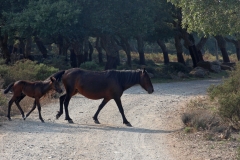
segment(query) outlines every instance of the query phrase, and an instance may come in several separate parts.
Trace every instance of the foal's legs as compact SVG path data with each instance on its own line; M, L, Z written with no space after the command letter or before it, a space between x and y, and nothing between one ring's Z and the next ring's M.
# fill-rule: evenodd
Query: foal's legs
M36 99L36 106L37 104L39 115L39 119L42 120L40 121L44 123L44 121L41 115L41 106L39 100L40 99Z
M16 104L21 114L23 119L25 119L24 113L20 105L19 104L20 102L26 95L22 93L20 97L16 100L15 99L15 104Z
M99 106L98 109L93 117L93 119L96 124L100 124L100 121L99 123L97 116L98 118L98 115L103 107L104 107L109 100L109 99L104 98L102 102Z
M128 125L126 126L132 127L132 126L128 121L125 116L121 101L121 99L119 98L114 98L115 101L122 116L123 122L123 124Z
M28 112L24 118L24 120L30 115L33 110L35 110L36 106L36 100L34 100L34 103L32 109Z

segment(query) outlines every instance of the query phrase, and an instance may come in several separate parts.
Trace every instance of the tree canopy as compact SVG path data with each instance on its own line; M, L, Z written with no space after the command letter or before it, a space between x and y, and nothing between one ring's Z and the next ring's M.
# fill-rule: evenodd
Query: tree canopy
M240 1L238 0L203 0L199 1L187 0L167 0L169 1L178 7L181 8L182 14L182 27L187 28L188 32L195 32L206 35L224 35L222 36L229 35L236 36L240 39L240 33L239 35L240 29Z

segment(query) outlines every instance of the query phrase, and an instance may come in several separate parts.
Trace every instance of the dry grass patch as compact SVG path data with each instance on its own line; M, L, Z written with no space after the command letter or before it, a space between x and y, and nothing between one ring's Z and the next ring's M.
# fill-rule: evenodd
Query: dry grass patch
M187 110L182 116L182 121L185 125L185 132L187 133L192 132L190 133L201 131L205 133L206 134L205 136L207 140L215 140L228 139L230 138L231 128L227 122L219 116L218 111L218 106L219 106L217 102L210 101L210 100L207 95L203 97L198 97L195 99L190 101L187 105Z

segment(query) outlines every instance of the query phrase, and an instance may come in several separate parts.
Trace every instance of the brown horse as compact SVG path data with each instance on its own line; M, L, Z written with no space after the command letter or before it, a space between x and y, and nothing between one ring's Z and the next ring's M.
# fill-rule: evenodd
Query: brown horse
M133 70L135 71L130 70L124 71L110 70L106 71L98 72L89 71L77 68L73 68L68 70L59 72L52 75L59 81L61 78L66 90L66 94L62 95L60 98L60 110L56 116L57 120L63 113L63 103L65 107L65 120L68 120L69 123L74 123L70 117L68 112L68 108L69 102L72 96L74 96L77 92L88 98L96 100L99 99L103 99L102 103L99 105L98 109L93 117L95 123L99 124L98 117L97 119L99 113L109 100L114 99L122 116L123 123L130 127L131 125L126 118L124 112L121 101L121 97L124 91L129 88L136 84L140 84L149 94L153 93L154 89L148 74L146 70Z
M11 120L10 113L11 107L14 101L17 106L24 119L24 121L36 107L37 104L39 114L39 118L43 123L44 121L41 115L41 108L39 100L44 95L49 91L53 89L60 93L62 93L62 90L57 80L53 77L51 77L49 81L38 81L34 82L24 81L23 80L17 81L14 83L12 83L5 89L4 94L6 94L11 90L13 93L13 95L8 104L8 112L7 116L9 120ZM35 98L34 104L31 110L30 110L27 114L25 118L24 113L20 105L19 104L20 102L26 95L30 97Z

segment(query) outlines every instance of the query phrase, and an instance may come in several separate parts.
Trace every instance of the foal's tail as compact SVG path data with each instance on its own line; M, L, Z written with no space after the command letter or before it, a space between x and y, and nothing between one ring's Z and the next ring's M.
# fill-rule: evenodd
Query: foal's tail
M49 76L46 80L45 78L45 81L50 79L50 77L54 77L59 83L61 80L62 76L65 72L65 70L62 70L58 72L53 74L54 75Z
M11 83L4 91L4 94L6 94L10 91L14 84L15 83Z

